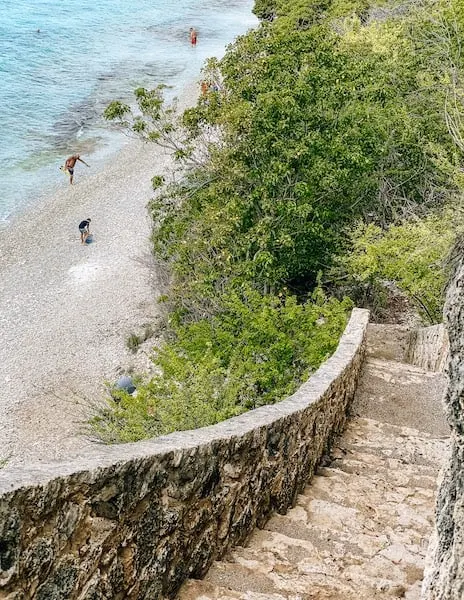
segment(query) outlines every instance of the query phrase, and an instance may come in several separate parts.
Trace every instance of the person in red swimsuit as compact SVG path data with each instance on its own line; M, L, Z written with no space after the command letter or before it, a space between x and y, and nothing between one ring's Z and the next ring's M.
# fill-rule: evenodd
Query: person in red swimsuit
M190 35L190 37L191 45L194 46L197 44L197 33L196 31L192 26L189 31Z

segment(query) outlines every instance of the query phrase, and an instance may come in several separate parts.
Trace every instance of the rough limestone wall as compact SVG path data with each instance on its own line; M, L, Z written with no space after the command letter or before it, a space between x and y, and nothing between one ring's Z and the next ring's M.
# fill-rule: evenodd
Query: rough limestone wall
M285 511L310 475L332 436L343 426L348 402L353 396L360 368L367 313L359 310L354 313L337 352L294 396L275 406L265 407L212 427L121 447L100 447L78 462L38 467L36 471L0 474L0 597L45 599L158 598L163 594L171 595L188 575L201 576L212 561L232 544L242 542L256 524L261 524L272 510Z
M450 346L450 355L447 369L449 380L445 401L452 431L451 446L451 457L443 475L438 494L436 514L436 529L431 542L423 589L422 597L427 600L464 600L464 594L464 259L461 258L449 287L445 308L445 324L448 330ZM461 247L459 255L463 256Z
M91 448L81 460L0 474L0 598L49 600L156 599L166 596L171 597L188 576L201 577L214 559L222 555L231 545L243 542L256 525L262 525L272 511L284 512L292 505L332 439L343 428L349 403L353 398L361 366L368 315L367 311L355 309L335 354L290 398L276 405L263 407L212 427L174 434L153 440L120 446Z
M417 329L411 333L410 343L407 355L407 361L412 364L422 368L428 371L440 372L444 371L448 361L449 353L449 341L446 328L443 324L439 324L431 326Z

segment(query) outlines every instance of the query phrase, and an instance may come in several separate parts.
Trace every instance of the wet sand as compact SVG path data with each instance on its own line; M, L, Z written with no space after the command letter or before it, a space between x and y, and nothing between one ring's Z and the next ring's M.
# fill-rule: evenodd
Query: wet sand
M105 390L105 381L114 381L131 367L143 365L145 358L131 354L126 345L129 335L154 319L158 312L156 282L149 242L151 224L146 205L152 195L151 176L172 169L172 162L166 152L154 145L132 141L98 173L83 178L85 166L78 163L75 172L75 185L71 186L63 178L63 187L54 195L19 217L4 231L0 231L0 460L7 460L7 466L75 456L92 441L82 434L82 423L89 414L89 406L101 399ZM78 223L89 216L92 220L93 243L81 246ZM191 86L190 93L184 92L185 98L195 98L197 86ZM91 157L84 156L85 160L91 164Z

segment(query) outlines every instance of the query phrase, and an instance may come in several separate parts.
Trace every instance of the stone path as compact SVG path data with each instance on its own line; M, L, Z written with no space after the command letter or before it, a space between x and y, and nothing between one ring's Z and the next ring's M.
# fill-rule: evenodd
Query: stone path
M204 581L188 581L178 594L178 600L372 600L394 598L419 599L426 551L432 527L437 474L447 452L449 430L442 413L441 402L444 380L442 375L428 372L404 363L407 331L399 326L369 326L367 355L351 418L346 431L314 478L298 498L296 506L285 515L274 515L261 530L255 530L245 547L236 547L220 562L214 563Z

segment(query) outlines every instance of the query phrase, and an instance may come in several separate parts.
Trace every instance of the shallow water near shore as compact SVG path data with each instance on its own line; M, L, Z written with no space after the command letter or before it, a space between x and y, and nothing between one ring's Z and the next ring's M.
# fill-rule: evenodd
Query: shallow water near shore
M180 93L184 86L198 78L205 58L222 55L225 45L257 23L251 12L253 2L249 0L185 0L181 3L170 0L106 0L61 0L58 5L55 0L3 0L0 4L0 98L2 121L0 129L0 228L7 225L10 218L35 201L45 193L50 193L68 182L58 168L70 153L79 151L92 166L90 171L80 164L76 171L76 179L92 172L126 142L127 138L110 130L101 115L107 103L113 99L131 100L132 89L140 85L150 87L162 82L172 87L167 92L168 98ZM188 43L189 26L195 26L198 32L198 44L194 48Z

